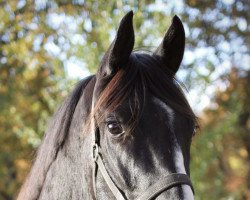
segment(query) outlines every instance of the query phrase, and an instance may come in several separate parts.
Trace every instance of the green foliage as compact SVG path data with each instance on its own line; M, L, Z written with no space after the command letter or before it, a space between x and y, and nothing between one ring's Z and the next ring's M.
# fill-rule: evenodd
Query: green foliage
M60 87L60 85L69 83L65 75L64 69L61 61L46 52L44 46L49 37L56 35L56 30L51 29L46 23L46 10L42 11L36 10L35 5L29 2L22 6L19 5L18 1L9 1L7 2L1 2L0 16L1 20L0 25L0 122L0 164L1 162L0 175L1 179L0 184L0 199L12 199L13 195L16 193L26 174L30 164L33 151L39 144L48 120L54 111L59 102L66 96L67 86ZM39 44L35 42L41 35L41 40Z
M250 71L241 72L234 68L229 75L228 80L228 87L224 91L219 90L215 96L213 107L205 110L204 113L202 122L203 122L202 134L196 136L192 150L193 159L191 168L194 170L192 174L193 179L196 186L197 199L249 199L249 193L250 167L249 163L250 157L250 137L249 133L250 129L250 109L249 105L250 91L248 86L250 82ZM204 194L210 194L204 197Z
M207 109L202 117L203 131L195 138L192 153L193 157L191 171L197 193L195 199L247 199L247 191L250 187L249 169L245 166L249 163L250 148L249 127L249 105L247 101L250 95L246 76L241 75L241 69L249 69L249 26L248 22L249 16L250 1L238 0L227 1L223 0L209 1L187 0L179 1L161 0L157 1L145 0L136 1L126 0L110 1L54 0L46 1L14 0L8 1L0 0L0 128L0 199L12 199L17 192L30 167L32 154L39 144L48 120L56 108L76 81L68 78L65 69L67 60L74 60L81 61L82 65L92 72L96 70L103 54L108 47L113 38L120 19L125 13L131 9L135 11L134 22L136 37L135 49L153 51L158 45L168 26L173 15L177 14L183 19L187 36L187 46L181 80L190 88L191 86L202 93L206 87L216 80L222 80L227 86L224 92L219 89L213 100L214 109ZM232 71L229 80L227 76L232 66L237 66L238 70L234 80ZM229 184L231 179L234 184Z

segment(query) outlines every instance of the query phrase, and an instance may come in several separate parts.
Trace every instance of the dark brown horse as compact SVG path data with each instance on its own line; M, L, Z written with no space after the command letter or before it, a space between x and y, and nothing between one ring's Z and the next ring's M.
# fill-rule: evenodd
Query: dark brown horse
M159 199L194 199L191 183L189 179L190 146L196 123L196 118L187 101L178 83L174 77L179 67L183 57L185 42L185 35L183 25L176 15L161 44L153 54L149 54L138 52L132 52L134 43L133 13L129 12L121 21L116 37L104 56L96 74L81 81L72 93L57 111L38 151L36 159L30 173L19 194L18 200L63 200L98 199L103 200L120 199L136 199L140 200Z

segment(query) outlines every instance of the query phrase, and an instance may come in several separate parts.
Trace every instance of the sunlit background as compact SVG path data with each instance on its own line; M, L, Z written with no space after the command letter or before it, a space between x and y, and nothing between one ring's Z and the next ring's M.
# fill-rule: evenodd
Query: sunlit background
M136 42L135 49L154 51L171 22L171 18L176 14L181 18L184 24L186 35L186 50L181 68L176 77L185 84L187 98L200 119L201 131L194 137L192 149L191 176L196 192L195 199L200 200L212 199L229 200L250 200L250 49L250 1L244 0L216 0L212 1L204 0L158 0L154 1L146 0L135 1L131 0L87 0L14 0L8 1L0 0L0 200L13 200L30 168L35 150L39 145L49 119L60 103L79 80L95 72L104 53L114 36L120 20L124 14L132 9L135 13L134 24L136 35Z

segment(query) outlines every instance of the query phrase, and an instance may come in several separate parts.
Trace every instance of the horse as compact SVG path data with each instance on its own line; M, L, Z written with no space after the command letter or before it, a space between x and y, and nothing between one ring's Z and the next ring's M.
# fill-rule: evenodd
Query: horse
M58 109L50 123L48 129L40 146L30 172L18 195L17 200L78 200L83 199L90 200L94 199L101 200L124 200L128 199L143 200L181 199L190 200L194 199L194 192L190 177L190 148L196 125L197 119L183 93L181 85L175 77L183 58L185 43L185 34L183 24L177 16L173 17L172 22L161 43L154 52L133 51L134 43L133 12L129 11L121 20L115 38L104 55L96 73L80 81L75 88Z

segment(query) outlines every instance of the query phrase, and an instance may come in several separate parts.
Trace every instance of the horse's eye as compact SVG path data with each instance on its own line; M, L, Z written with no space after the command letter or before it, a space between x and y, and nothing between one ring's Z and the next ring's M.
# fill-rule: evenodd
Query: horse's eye
M109 122L107 125L108 130L111 134L116 135L118 135L124 133L124 132L121 126L118 122Z

